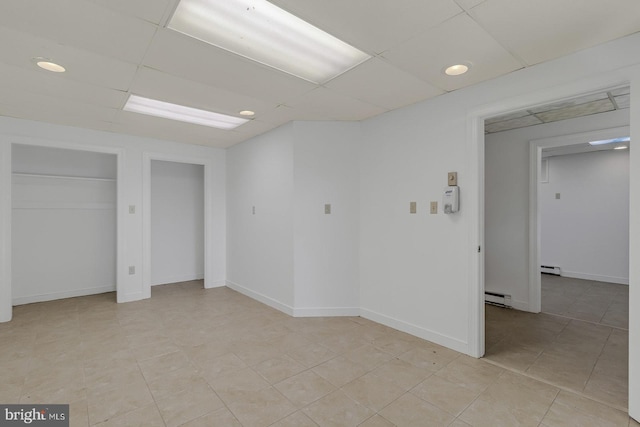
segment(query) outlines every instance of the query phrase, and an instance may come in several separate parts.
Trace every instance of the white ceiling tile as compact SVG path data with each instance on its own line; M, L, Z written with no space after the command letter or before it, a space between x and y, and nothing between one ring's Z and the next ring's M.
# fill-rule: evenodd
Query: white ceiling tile
M630 94L630 87L628 86L620 88L619 88L609 91L610 94L615 97L622 95L626 95Z
M419 35L395 48L384 53L383 57L393 64L435 86L449 91L473 84L519 69L523 66L480 27L467 14L461 14L448 21ZM467 74L457 76L448 76L442 71L448 66L469 61L473 65Z
M330 89L356 99L382 107L388 110L394 109L440 95L443 91L393 66L378 58L373 58L324 85Z
M300 95L313 89L316 85L223 50L168 29L160 29L154 39L144 60L143 65L171 74L217 87L224 87L230 91L247 96L278 104Z
M582 116L611 111L615 108L608 98L600 100L582 104L571 106L564 108L541 112L536 114L536 116L546 123L556 121L569 119Z
M386 112L382 108L342 95L339 92L320 87L298 99L287 104L287 105L307 111L311 112L319 118L323 120L361 120Z
M1 0L0 5L0 25L49 39L58 43L88 50L96 53L130 62L137 63L141 60L156 30L156 26L143 20L122 15L93 3L82 0Z
M485 132L490 133L498 132L503 131L525 127L544 123L535 116L531 115L527 115L522 117L509 119L502 121L490 123L485 122Z
M461 12L460 7L452 0L346 0L272 0L273 3L354 46L371 54L379 54L405 40L409 39L419 32L443 22Z
M472 9L472 15L483 28L510 51L530 65L553 59L572 52L580 50L638 31L640 11L640 2L636 0L504 0L487 0Z
M591 94L574 98L556 103L535 107L528 109L533 113L538 113L553 110L563 109L588 103L599 100L608 100L607 94L603 92L599 93Z
M630 108L630 95L620 95L622 96L618 96L614 97L614 99L618 108L623 109Z
M99 5L109 8L125 15L139 18L155 24L160 24L176 2L176 0L90 0Z
M465 10L469 10L487 0L455 0L458 5Z
M529 111L524 110L520 110L522 111L519 111L503 115L491 118L485 120L485 124L491 124L508 120L519 118L530 115Z
M121 91L106 88L72 80L63 75L50 73L37 69L26 69L0 64L0 80L11 82L10 88L13 95L18 98L13 100L19 102L25 92L70 101L110 108L121 108L126 99L126 93ZM12 100L4 99L5 103ZM10 95L6 92L5 97Z
M131 93L150 98L220 113L237 116L240 110L251 110L259 114L264 111L274 109L277 105L219 88L167 74L147 67L141 67L138 72L130 89Z
M64 45L9 29L0 27L0 40L11 40L11 43L0 43L0 61L6 64L23 68L27 70L36 70L43 73L48 73L35 66L32 60L33 57L47 57L65 66L67 71L60 77L98 86L120 90L127 90L135 74L137 67L132 64L106 57L87 51Z

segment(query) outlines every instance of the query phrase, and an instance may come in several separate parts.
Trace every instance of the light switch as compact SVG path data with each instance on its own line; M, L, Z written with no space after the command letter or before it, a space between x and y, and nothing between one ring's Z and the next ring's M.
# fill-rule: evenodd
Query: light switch
M416 214L417 210L417 202L413 201L411 202L410 203L410 214Z
M129 214L135 214L135 205L129 205Z
M431 201L430 204L430 214L437 214L438 206L438 202L436 201Z
M129 269L129 275L134 275L135 273L135 266L129 266L128 271Z
M560 199L560 193L555 193L555 199Z
M457 186L457 172L449 172L448 175L448 186Z
M324 207L324 213L327 214L331 214L331 204L325 204Z
M255 215L256 211L255 206L252 206L252 215Z

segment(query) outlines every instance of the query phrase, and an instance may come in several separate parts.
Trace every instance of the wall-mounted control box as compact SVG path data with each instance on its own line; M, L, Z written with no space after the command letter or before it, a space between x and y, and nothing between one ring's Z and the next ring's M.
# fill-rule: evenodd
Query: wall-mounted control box
M459 186L449 186L445 188L443 196L443 208L445 214L451 214L459 211Z

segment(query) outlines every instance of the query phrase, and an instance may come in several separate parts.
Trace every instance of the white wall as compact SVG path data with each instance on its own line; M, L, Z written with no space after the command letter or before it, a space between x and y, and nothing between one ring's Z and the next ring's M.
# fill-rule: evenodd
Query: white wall
M529 142L533 140L629 125L629 110L617 111L486 135L485 141L485 290L511 295L514 307L524 310L529 310L529 228Z
M292 124L288 124L268 133L227 149L227 281L229 286L291 314L294 306L293 223L293 145Z
M629 266L629 150L608 150L579 154L548 157L548 183L540 184L539 203L541 234L541 265L560 266L562 276L624 284L628 284ZM560 193L560 199L556 199L556 193Z
M358 142L360 135L360 123L295 122L293 126L294 140L294 252L295 314L301 316L324 315L359 315L358 247L359 191ZM331 204L331 214L325 214L325 204Z
M116 289L116 160L115 155L29 146L15 145L12 151L13 174L12 188L12 300L14 305L40 301L112 291ZM96 166L93 171L88 166Z
M146 153L160 153L169 160L186 156L206 160L211 165L208 183L211 201L211 215L205 219L205 225L211 244L211 256L205 260L209 267L211 282L224 284L226 274L225 227L225 151L208 147L183 144L179 143L55 125L37 122L0 117L0 158L2 162L0 170L0 188L4 189L0 196L0 229L5 237L0 243L3 268L11 263L11 245L10 230L11 226L10 153L12 144L24 144L110 153L118 155L119 167L117 185L118 208L117 253L118 272L116 277L119 303L145 298L142 276L144 240L142 207L143 197L143 158ZM3 269L0 279L0 320L11 320L11 267ZM127 274L128 266L136 266L136 274ZM135 214L128 214L128 206L137 206Z
M179 282L204 278L204 169L202 165L153 160L151 164L151 285Z
M358 288L358 141L360 134L360 123L295 122L228 149L228 204L228 278L229 286L295 316L359 315ZM324 214L325 204L331 204L331 214Z

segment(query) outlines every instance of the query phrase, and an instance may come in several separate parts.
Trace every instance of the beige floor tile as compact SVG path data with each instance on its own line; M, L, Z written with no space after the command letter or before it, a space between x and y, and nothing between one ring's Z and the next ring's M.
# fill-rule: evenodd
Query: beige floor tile
M343 386L341 390L358 403L362 404L375 411L379 411L393 401L405 393L404 389L397 386L389 380L381 377L376 376L370 373L363 376Z
M589 379L585 387L583 393L605 403L621 408L628 408L628 392L629 386L627 377L621 378L604 374L593 373Z
M396 427L395 425L381 416L376 414L365 421L361 424L360 423L359 427Z
M163 399L169 396L174 395L182 391L187 390L195 386L204 386L206 382L197 372L193 367L185 367L168 372L167 374L159 377L153 381L147 383L150 391L156 401Z
M526 426L537 426L543 418L560 390L546 384L517 375L506 371L497 381L491 385L460 415L460 419L472 425L501 426L521 425Z
M89 427L88 410L87 400L80 400L82 401L73 402L69 404L69 427Z
M132 411L153 403L153 398L148 389L146 383L137 383L123 388L102 390L88 393L88 410L90 423L95 424Z
M493 361L503 366L523 372L531 366L540 355L542 351L534 351L509 342L501 342L489 348L488 347L485 356L486 359Z
M232 413L226 408L221 408L198 418L192 420L182 425L184 427L243 427Z
M631 418L629 420L629 427L640 427L640 422L637 421Z
M321 427L346 427L357 426L376 413L365 406L358 403L351 399L343 392L339 390L326 396L303 409L304 413Z
M368 371L363 367L342 356L339 356L313 368L312 371L319 375L337 387L340 387L365 374Z
M321 364L337 356L337 354L323 345L316 343L312 344L287 351L287 354L293 359L310 368Z
M344 354L344 357L360 365L366 369L371 370L390 360L393 356L374 347L371 345L367 344Z
M460 356L460 353L434 345L432 348L414 348L398 356L401 360L406 361L420 368L435 372L441 369Z
M446 426L455 419L452 415L421 399L409 393L407 393L380 411L380 415L394 424L399 427L417 427L440 426Z
M269 427L316 427L319 426L302 412L298 411L275 423Z
M139 362L140 368L145 378L149 383L161 377L167 373L177 369L190 367L192 366L188 357L183 351L176 351L175 352L166 354Z
M281 355L281 356L264 361L255 366L254 370L264 377L271 385L284 380L306 370L307 368L286 355Z
M243 397L245 392L255 392L269 387L270 385L266 380L251 368L245 368L240 370L228 373L217 377L209 383L212 387L226 403Z
M164 421L161 416L159 411L155 404L152 404L115 417L102 423L96 424L96 427L164 427L165 425Z
M478 392L453 383L444 378L440 377L436 375L432 375L424 381L411 390L411 393L422 399L451 414L457 416L473 402L479 394Z
M432 374L432 371L417 367L405 361L398 359L393 359L372 371L372 374L390 381L399 387L405 390L408 390L414 387Z
M543 424L550 427L563 427L567 426L584 427L606 427L623 426L628 425L629 419L626 413L565 391L561 391L551 406L548 412L542 421Z
M527 370L527 374L544 381L574 390L580 391L584 389L595 364L593 361L585 361L579 358L568 359L564 356L560 356L543 353Z
M269 426L275 422L282 419L295 412L298 409L278 391L272 387L261 389L262 390L240 392L235 394L235 399L227 402L227 406L244 427L264 427Z
M167 427L178 426L207 414L212 411L220 409L224 407L224 403L207 384L196 383L190 388L155 402Z
M309 370L289 378L275 385L275 387L297 407L303 407L335 391L336 387L312 371Z
M180 350L178 346L174 344L173 340L169 338L164 338L158 341L136 346L131 346L131 351L138 361L142 361L154 358L176 352Z
M217 357L208 362L201 362L197 364L198 371L205 379L211 383L219 376L238 371L247 367L245 363L233 353L227 353L227 354Z
M450 423L448 427L471 427L471 425L459 419L457 419L455 420L451 424Z
M479 392L483 391L490 385L496 382L501 373L504 371L503 369L492 365L484 361L471 358L467 356L461 356L439 371L435 375L448 380L453 383L474 391Z

